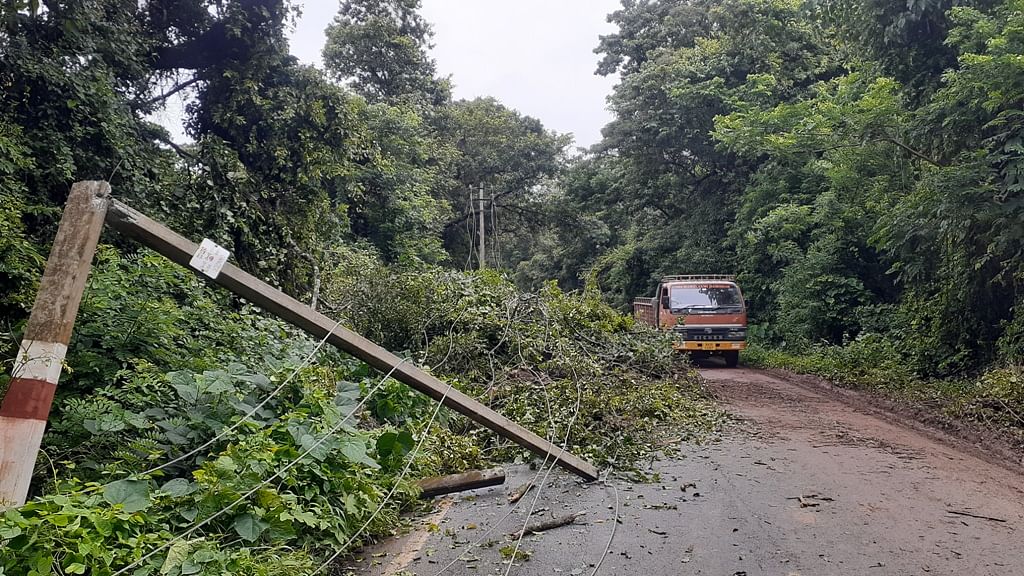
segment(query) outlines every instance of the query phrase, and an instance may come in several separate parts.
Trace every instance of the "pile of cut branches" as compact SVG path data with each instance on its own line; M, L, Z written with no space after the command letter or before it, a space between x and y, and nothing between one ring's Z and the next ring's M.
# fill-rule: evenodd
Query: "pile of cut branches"
M525 294L495 271L466 273L437 268L398 269L375 266L355 256L338 270L331 293L346 305L337 310L353 328L394 349L408 350L437 375L453 380L464 390L515 420L594 463L633 470L640 461L665 447L669 439L696 438L715 432L723 416L700 386L699 377L676 358L666 337L640 326L607 305L593 282L580 293L564 293L552 282L536 294ZM518 455L518 449L483 429L456 422L462 433L474 436L491 459L502 460Z

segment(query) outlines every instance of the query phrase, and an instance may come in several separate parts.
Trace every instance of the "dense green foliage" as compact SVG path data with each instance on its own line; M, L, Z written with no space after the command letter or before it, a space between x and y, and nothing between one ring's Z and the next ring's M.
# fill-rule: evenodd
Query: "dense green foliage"
M474 219L468 196L482 185L493 199L491 264L522 260L544 220L544 187L553 187L570 140L491 98L455 102L426 53L431 29L417 13L419 2L346 0L327 32L323 70L301 65L289 54L285 33L296 7L282 0L87 1L9 2L0 7L0 304L5 390L16 349L68 188L77 179L109 179L115 195L194 238L208 237L229 248L237 264L322 308L524 424L599 464L634 473L669 424L674 437L711 433L720 416L687 369L674 367L667 342L654 334L634 332L632 322L607 306L595 290L569 295L549 285L538 294L523 294L499 273L466 274L437 266L470 264ZM400 511L414 505L416 479L529 456L519 449L342 353L326 349L163 259L113 234L105 236L88 283L27 505L0 515L0 575L111 574L130 566L130 574L309 574L334 553L395 529ZM184 144L149 119L177 95L185 95Z
M315 346L280 322L266 319L247 307L231 311L226 297L184 270L151 253L122 259L112 248L105 248L91 277L47 437L34 490L44 496L3 516L0 532L4 550L0 562L5 574L56 573L108 574L167 542L196 522L212 519L200 534L185 538L142 565L142 573L186 574L197 573L266 574L270 569L294 573L312 568L320 555L341 545L368 520L396 481L399 495L369 525L370 534L394 525L398 508L416 495L411 479L477 463L478 449L447 440L447 429L425 430L426 420L390 424L365 413L328 435L380 378L361 363L325 349L314 364L304 362ZM412 477L398 478L414 435L430 439L414 462ZM378 405L401 393L394 382L373 399ZM141 478L132 474L169 461L173 464ZM234 422L235 429L209 446L206 442ZM230 505L253 489L252 497ZM287 466L304 455L301 465Z
M892 2L868 0L629 0L609 18L620 30L602 39L600 73L618 72L622 78L611 99L616 118L605 128L603 141L571 167L553 204L553 222L530 259L518 268L519 279L536 283L555 276L566 287L580 286L582 274L592 269L614 302L623 307L635 296L648 295L662 275L677 273L737 273L744 287L761 341L799 353L819 344L842 345L862 339L882 340L896 361L918 377L951 376L997 363L1020 363L1024 299L1024 190L1021 184L1022 4L1015 0Z
M28 505L0 516L0 574L63 573L109 574L156 550L138 566L142 574L306 574L367 526L362 538L389 532L398 522L398 511L415 501L414 479L506 461L524 452L446 409L434 418L436 403L390 379L377 389L380 376L360 362L324 348L248 307L235 308L225 294L153 253L124 257L104 246L89 284L33 487L37 497ZM570 296L549 285L540 295L523 294L496 273L468 274L420 265L413 269L387 268L373 252L346 251L324 297L344 302L339 317L552 440L602 465L631 470L658 447L652 440L706 435L716 429L720 416L688 372L674 372L670 349L657 333L633 333L631 320L610 309L595 291ZM171 464L139 477L139 472L164 463ZM201 532L190 532L197 522L206 522Z
M115 195L194 238L208 237L229 248L237 262L567 448L603 466L641 474L638 463L675 438L707 435L721 418L691 373L674 363L668 341L619 314L667 273L737 273L750 303L753 363L803 370L921 403L939 402L950 415L1023 430L1020 364L1024 361L1024 67L1024 0L627 0L609 18L619 29L598 42L599 74L619 74L603 140L582 156L568 157L569 138L489 97L457 102L428 54L432 33L415 0L344 0L327 31L323 71L292 58L285 35L298 7L285 0L7 1L0 11L0 351L10 368L66 194L74 180L109 179ZM338 549L391 530L416 496L415 478L525 457L521 450L343 354L331 351L116 235L106 235L87 289L28 505L0 516L0 575L107 574L138 560L140 574L307 574ZM472 273L477 209L471 199L482 187L491 199L488 271ZM177 96L186 96L183 143L150 119Z
M652 440L663 434L695 438L713 431L720 416L686 370L676 365L668 339L652 331L637 330L632 319L621 315L606 304L593 284L577 294L566 294L549 282L536 294L522 293L494 271L471 275L440 269L398 269L381 267L363 254L340 266L330 284L339 296L344 293L346 305L336 313L370 338L396 349L409 348L421 363L447 379L459 379L478 397L486 398L487 404L560 444L568 438L571 450L599 464L628 468L653 451ZM497 449L504 453L514 446L481 429L470 427L464 433L479 437L486 450ZM661 430L666 422L682 423L674 430Z

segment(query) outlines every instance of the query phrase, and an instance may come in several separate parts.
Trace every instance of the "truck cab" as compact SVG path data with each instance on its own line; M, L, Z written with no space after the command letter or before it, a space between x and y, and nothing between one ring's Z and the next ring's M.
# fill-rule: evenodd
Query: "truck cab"
M687 353L696 358L715 355L722 356L729 367L735 367L738 363L740 351L746 348L747 317L745 302L740 289L731 275L686 275L665 277L659 285L656 298L637 298L634 303L634 315L637 320L671 333L675 336L674 346L676 350Z

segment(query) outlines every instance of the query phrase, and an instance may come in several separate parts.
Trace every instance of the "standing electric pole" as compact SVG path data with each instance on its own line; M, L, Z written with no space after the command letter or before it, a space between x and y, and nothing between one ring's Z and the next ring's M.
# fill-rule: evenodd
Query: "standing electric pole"
M481 182L479 190L478 232L479 236L479 269L483 270L486 266L485 251L485 218L484 213L485 209L484 186Z
M26 502L31 479L74 324L108 208L110 188L106 182L77 182L72 186L43 275L6 392L0 404L0 510L21 506Z

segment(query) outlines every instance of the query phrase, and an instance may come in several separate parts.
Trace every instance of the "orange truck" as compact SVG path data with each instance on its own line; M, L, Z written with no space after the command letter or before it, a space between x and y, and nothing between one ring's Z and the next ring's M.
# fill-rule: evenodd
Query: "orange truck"
M674 345L676 350L688 353L695 358L717 355L722 356L729 367L734 367L738 364L740 351L746 348L747 318L745 303L740 289L731 275L688 275L666 277L661 281L655 298L637 298L634 302L634 316L639 321L672 333L676 338Z

